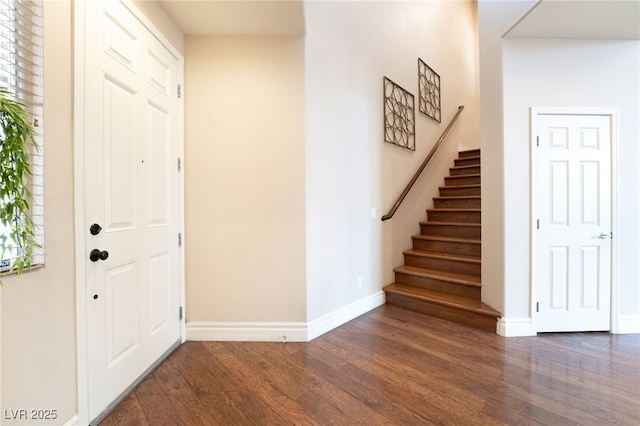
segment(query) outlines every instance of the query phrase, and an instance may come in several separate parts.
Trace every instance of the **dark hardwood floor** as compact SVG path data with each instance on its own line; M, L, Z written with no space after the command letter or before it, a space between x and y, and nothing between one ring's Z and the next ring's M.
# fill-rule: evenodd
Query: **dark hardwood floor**
M120 425L397 425L446 424L453 425L640 425L640 335L612 335L605 333L544 334L537 337L506 338L392 306L384 305L308 343L188 342L179 348L162 364L102 422L101 426Z

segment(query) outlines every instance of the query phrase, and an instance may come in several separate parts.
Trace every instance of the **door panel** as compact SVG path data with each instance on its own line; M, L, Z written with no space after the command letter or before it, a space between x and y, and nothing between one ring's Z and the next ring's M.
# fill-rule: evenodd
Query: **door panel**
M610 117L601 115L547 115L541 114L536 117L538 139L536 173L537 226L534 232L534 294L538 311L535 315L536 331L575 331L608 330L610 325L611 240L599 236L611 233L611 130Z
M119 361L138 346L139 339L138 334L138 287L136 266L135 262L106 269L105 276L106 333L107 351L107 364L110 369Z
M569 200L568 185L568 163L564 161L561 162L555 161L549 163L550 183L549 189L551 192L549 195L549 201L551 204L551 214L550 223L554 225L568 225Z
M563 309L567 309L568 269L568 247L549 247L550 261L550 298L549 307L556 310Z
M149 265L151 281L155 284L150 289L151 293L149 298L151 302L151 322L150 327L152 335L161 330L171 319L175 312L171 303L171 294L172 288L170 279L172 275L169 266L171 260L170 253L163 253L152 257L151 256Z
M149 200L149 212L148 223L152 226L168 225L170 219L169 208L170 179L173 171L170 166L170 152L171 148L170 131L171 118L170 113L153 104L148 104L148 120L149 124L148 133L150 136L148 140L148 168L149 190L148 194Z
M135 182L136 167L134 163L136 142L136 127L135 104L136 92L112 81L107 77L104 82L104 102L103 106L104 116L103 124L104 128L103 142L104 146L104 166L106 187L104 189L106 220L106 226L109 231L135 228L136 186L130 183Z

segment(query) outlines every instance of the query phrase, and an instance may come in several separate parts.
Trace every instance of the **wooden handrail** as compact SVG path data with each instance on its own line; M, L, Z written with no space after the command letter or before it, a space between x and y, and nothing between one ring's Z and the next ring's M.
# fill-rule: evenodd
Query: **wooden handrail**
M417 170L410 181L406 186L388 213L381 218L382 222L392 218L395 213L412 187L435 153L438 148L441 144L463 110L465 106L459 106L459 108L455 115L427 156L421 165Z

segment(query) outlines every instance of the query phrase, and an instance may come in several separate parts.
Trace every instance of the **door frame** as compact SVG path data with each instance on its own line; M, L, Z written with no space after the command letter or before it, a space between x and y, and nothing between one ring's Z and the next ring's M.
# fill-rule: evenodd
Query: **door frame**
M84 72L86 60L85 55L85 5L83 1L74 1L73 6L73 29L74 91L73 107L74 125L73 133L74 143L74 181L75 251L76 310L77 424L87 424L94 419L89 418L89 367L87 314L88 300L86 277L86 231L88 227L86 222L84 209L85 203L84 189L85 179L85 130L84 126L85 116L85 87ZM178 82L183 88L184 64L184 57L137 7L129 0L119 0L178 61ZM182 162L178 185L178 227L182 235L182 244L179 250L178 259L179 301L184 310L185 303L184 214L184 162ZM178 157L184 159L184 99L181 95L178 100L178 142ZM186 342L186 315L182 316L180 327L180 343Z
M537 333L536 318L536 280L538 271L535 270L537 241L536 236L537 198L538 190L537 186L538 178L538 157L536 148L538 115L569 115L608 116L611 124L610 134L611 140L611 231L615 237L611 240L611 265L610 332L616 334L618 329L617 319L618 291L617 273L618 269L618 227L618 171L619 151L618 136L619 132L618 123L619 110L614 108L562 107L530 107L530 147L531 151L530 176L530 261L529 265L530 271L530 312L533 334Z

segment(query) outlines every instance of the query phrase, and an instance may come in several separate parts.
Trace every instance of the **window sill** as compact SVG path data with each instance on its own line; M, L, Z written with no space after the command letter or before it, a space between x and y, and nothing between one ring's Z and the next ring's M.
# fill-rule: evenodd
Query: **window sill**
M22 274L32 272L37 270L44 269L44 264L34 264L27 268L23 269ZM9 276L18 275L18 274L17 270L9 270L1 272L0 273L0 278L8 277Z

